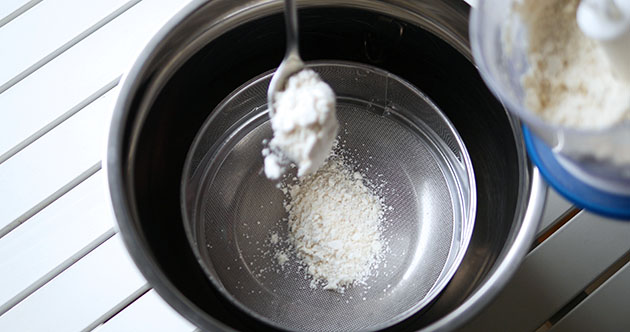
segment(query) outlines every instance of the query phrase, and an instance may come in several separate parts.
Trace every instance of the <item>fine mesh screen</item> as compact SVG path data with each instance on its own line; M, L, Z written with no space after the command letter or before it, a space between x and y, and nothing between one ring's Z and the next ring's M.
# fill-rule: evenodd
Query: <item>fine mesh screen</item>
M380 264L364 285L350 287L343 293L309 288L310 280L286 244L274 245L270 244L270 234L275 233L281 238L287 238L286 212L283 207L284 194L262 174L262 141L272 135L265 108L269 74L244 86L220 105L201 130L188 156L186 181L183 185L187 232L204 269L215 284L226 296L247 312L271 324L290 330L371 330L385 327L404 319L430 302L446 284L460 262L472 232L474 204L474 190L469 160L460 139L450 124L428 100L412 87L387 73L362 65L342 63L310 64L337 93L337 113L341 126L339 140L357 168L373 183L383 185L381 193L390 209L386 210L383 231L389 248ZM289 254L289 261L281 267L273 257L279 250Z

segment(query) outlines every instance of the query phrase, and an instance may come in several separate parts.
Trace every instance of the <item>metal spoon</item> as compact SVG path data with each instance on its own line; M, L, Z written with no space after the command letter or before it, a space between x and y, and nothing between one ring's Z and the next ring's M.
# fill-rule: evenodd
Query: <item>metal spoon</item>
M287 48L285 56L282 62L274 74L269 85L267 93L268 97L268 106L270 118L275 115L274 104L276 93L283 90L289 77L304 68L304 64L299 54L298 37L298 21L296 4L294 0L284 0L285 9L284 11L287 39Z

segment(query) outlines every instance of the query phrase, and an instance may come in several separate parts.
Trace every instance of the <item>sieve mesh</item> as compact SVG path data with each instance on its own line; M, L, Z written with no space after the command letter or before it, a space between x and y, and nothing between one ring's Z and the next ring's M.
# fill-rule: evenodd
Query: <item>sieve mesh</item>
M274 246L269 241L271 232L287 239L286 213L282 204L285 197L275 184L262 175L262 141L272 135L264 106L269 75L247 84L221 104L201 130L189 154L187 165L189 177L183 185L187 230L204 269L215 284L228 298L253 316L284 329L330 331L370 330L387 327L409 316L430 302L451 277L465 250L472 232L474 193L467 153L452 126L424 96L397 78L376 69L356 64L327 63L310 65L337 93L338 116L341 126L339 141L353 161L353 165L375 183L383 184L382 195L390 209L386 210L383 233L389 248L380 264L364 285L349 287L344 294L309 287L310 282L286 243ZM290 260L281 268L273 258L278 249L289 253Z

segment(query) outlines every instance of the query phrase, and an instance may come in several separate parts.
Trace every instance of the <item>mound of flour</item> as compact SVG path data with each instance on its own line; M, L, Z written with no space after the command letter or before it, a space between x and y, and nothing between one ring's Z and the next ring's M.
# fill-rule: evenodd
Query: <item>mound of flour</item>
M381 199L366 186L362 174L351 171L342 158L333 156L315 173L300 179L294 184L283 187L288 199L284 206L288 213L289 239L299 259L306 266L308 274L312 276L311 288L315 288L319 283L325 288L342 292L347 285L364 283L371 271L381 259L384 245L381 233L381 223L384 213Z

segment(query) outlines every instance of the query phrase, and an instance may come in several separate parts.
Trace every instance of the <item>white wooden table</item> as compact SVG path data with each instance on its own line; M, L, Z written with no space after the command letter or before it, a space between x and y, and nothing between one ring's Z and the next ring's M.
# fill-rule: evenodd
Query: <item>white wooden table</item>
M172 309L155 293L133 264L122 243L109 208L101 162L109 120L117 95L121 75L152 35L189 0L0 0L0 331L195 331L195 327ZM576 209L551 192L541 225L538 239L514 278L491 306L463 329L470 331L630 331L630 224L607 220Z

